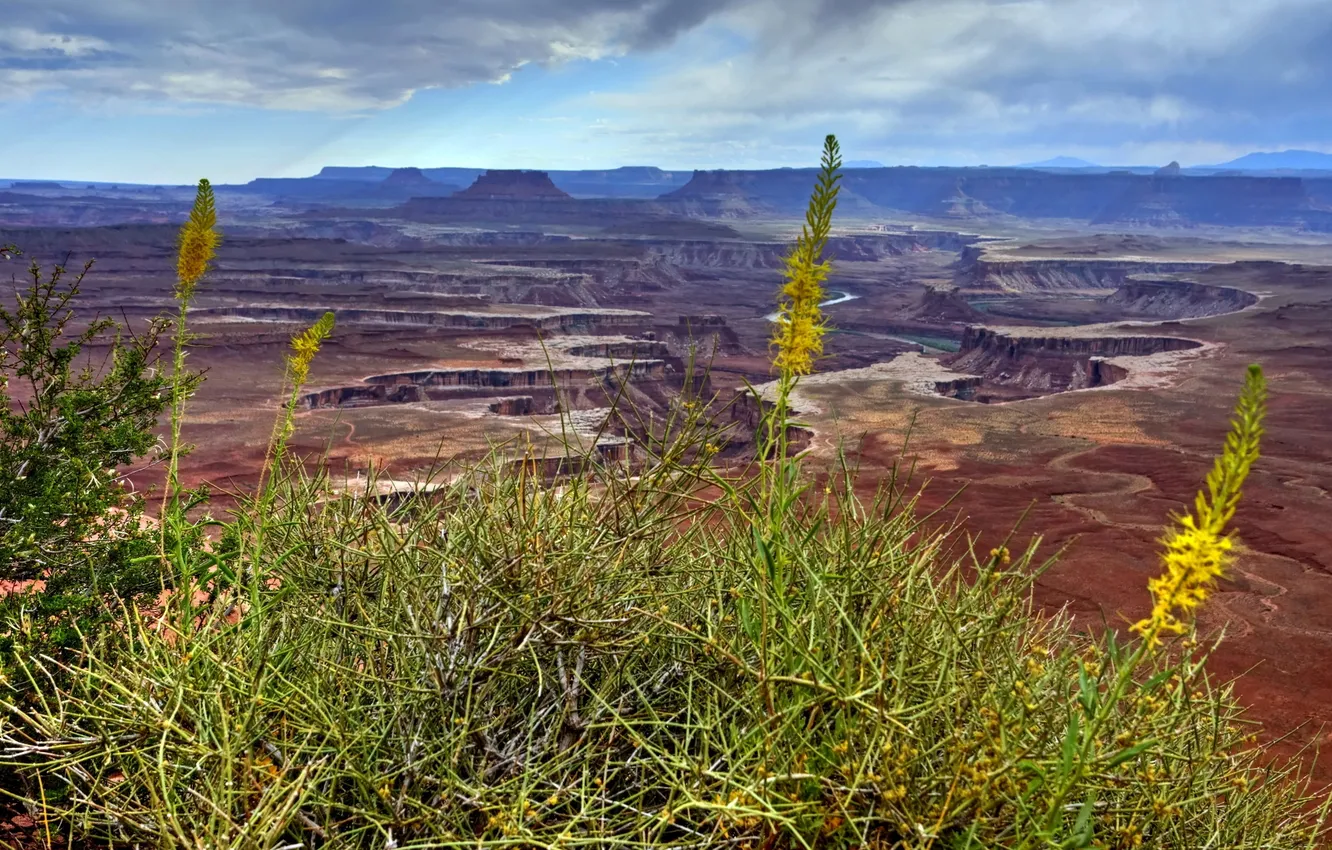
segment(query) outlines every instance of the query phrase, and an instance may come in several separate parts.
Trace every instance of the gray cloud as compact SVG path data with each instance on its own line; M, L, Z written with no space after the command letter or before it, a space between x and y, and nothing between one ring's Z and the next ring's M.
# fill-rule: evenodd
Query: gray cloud
M743 34L750 47L738 55L721 55L678 43L679 68L635 91L596 96L606 120L594 132L620 134L651 151L659 146L705 159L708 150L776 157L817 146L824 131L837 131L855 150L889 159L1001 151L1170 156L1173 150L1190 150L1196 160L1244 146L1327 146L1332 140L1332 4L1322 0L571 0L50 0L8 0L0 33L0 98L52 89L95 101L127 99L342 111L392 106L422 88L498 81L521 66L661 48L711 22Z
M1332 5L1322 0L945 0L813 0L791 3L774 0L736 8L733 20L753 38L752 51L656 81L647 90L600 99L621 114L620 126L641 134L678 125L685 115L698 127L693 143L722 142L740 128L766 127L775 147L835 129L864 153L931 159L931 154L1062 151L1169 157L1172 150L1204 159L1248 146L1328 146L1332 139Z
M524 64L556 62L575 57L611 55L661 46L722 8L713 0L379 0L241 0L219 4L213 0L20 0L6 4L5 27L0 33L0 96L61 89L85 98L124 98L233 103L265 107L346 110L395 105L419 89L498 81Z

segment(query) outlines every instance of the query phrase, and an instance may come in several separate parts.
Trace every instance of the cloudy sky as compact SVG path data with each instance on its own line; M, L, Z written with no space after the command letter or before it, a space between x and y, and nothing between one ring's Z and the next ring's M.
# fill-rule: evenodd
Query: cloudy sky
M650 164L672 169L814 165L823 134L837 132L846 157L895 164L1009 164L1066 154L1108 164L1214 163L1254 150L1332 149L1332 2L1328 0L5 0L0 6L0 177L189 183L204 174L219 182L312 174L325 164L569 168Z

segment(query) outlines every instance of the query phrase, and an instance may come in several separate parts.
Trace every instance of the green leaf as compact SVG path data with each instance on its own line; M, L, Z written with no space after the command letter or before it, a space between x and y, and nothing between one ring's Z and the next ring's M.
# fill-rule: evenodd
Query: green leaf
M1156 739L1152 738L1148 738L1127 748L1123 749L1110 758L1106 765L1110 768L1113 768L1136 757L1156 744Z
M1070 712L1068 725L1062 749L1060 776L1065 778L1071 775L1078 741L1080 736L1080 722L1078 713Z
M1090 791L1080 809L1074 825L1073 834L1064 846L1071 848L1083 848L1088 847L1092 844L1094 831L1091 817L1094 811L1095 791Z
M1163 683L1173 674L1174 670L1165 670L1159 672L1148 679L1141 689L1146 692L1150 692L1156 689Z
M1094 716L1098 695L1098 685L1087 673L1085 664L1079 663L1079 670L1080 700L1085 714L1089 720Z

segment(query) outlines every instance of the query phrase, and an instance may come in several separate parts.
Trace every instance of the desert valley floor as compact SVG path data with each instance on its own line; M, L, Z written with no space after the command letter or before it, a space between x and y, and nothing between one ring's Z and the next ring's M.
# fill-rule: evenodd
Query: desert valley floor
M1288 747L1332 740L1332 627L1332 238L1277 229L1205 227L1174 231L995 218L961 221L873 215L851 206L830 245L828 357L798 391L812 455L827 461L842 447L859 463L868 490L895 464L911 468L937 524L964 519L978 549L1023 548L1040 537L1040 556L1060 556L1038 585L1038 602L1052 610L1066 605L1089 625L1122 623L1145 613L1161 528L1195 493L1219 447L1247 363L1263 364L1271 390L1267 435L1236 520L1243 550L1234 571L1204 611L1205 625L1229 633L1212 666L1222 676L1245 674L1237 689L1272 736L1291 735ZM190 362L208 376L188 415L186 478L225 489L253 484L278 405L283 353L291 333L329 309L338 328L315 363L299 417L298 447L354 477L372 463L407 483L439 458L479 456L491 445L553 447L564 409L577 435L594 440L613 396L664 416L685 380L691 341L710 369L706 391L728 402L745 383L768 381L767 335L784 252L799 225L794 216L676 216L601 206L584 215L526 200L519 215L479 206L471 217L431 204L279 211L222 196L225 237L218 264L194 302L194 329L202 336ZM170 307L174 229L148 199L80 225L26 211L0 217L0 238L44 261L97 259L84 287L98 310L136 322ZM722 462L744 458L753 416L732 404L733 440L719 453ZM634 433L602 434L598 452L631 457ZM1332 759L1323 758L1319 771L1332 779Z

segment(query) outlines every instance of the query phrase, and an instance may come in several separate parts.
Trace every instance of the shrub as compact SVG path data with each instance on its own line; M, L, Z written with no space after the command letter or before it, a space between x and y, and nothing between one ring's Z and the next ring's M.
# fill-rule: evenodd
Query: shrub
M0 601L0 617L17 624L0 643L7 662L17 642L34 651L64 651L78 646L81 632L93 631L108 611L102 603L107 594L134 597L161 590L160 565L143 558L152 552L154 536L143 527L143 500L125 487L124 469L139 459L153 460L160 447L152 432L174 382L186 393L195 385L191 375L175 381L159 367L157 350L164 323L155 320L136 332L107 317L76 317L82 283L92 262L72 276L62 264L45 273L34 260L27 268L27 282L15 291L13 309L0 309L0 578L8 582L37 582L29 592L8 592Z

